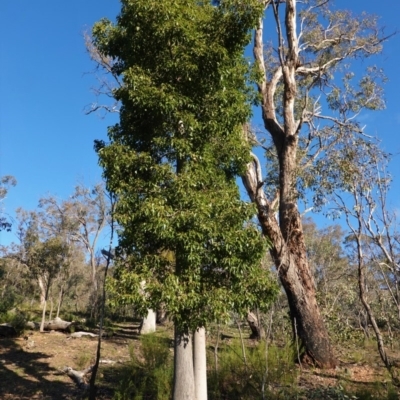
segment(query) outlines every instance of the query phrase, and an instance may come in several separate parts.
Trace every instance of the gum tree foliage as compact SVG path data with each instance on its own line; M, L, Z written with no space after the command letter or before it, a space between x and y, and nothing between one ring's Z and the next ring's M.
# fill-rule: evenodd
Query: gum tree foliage
M11 245L4 249L4 255L8 263L19 270L19 279L35 283L40 292L40 301L43 306L47 298L53 306L53 301L57 299L57 315L59 314L61 306L66 298L70 301L79 297L79 302L86 297L87 288L84 282L87 268L83 246L73 239L75 231L75 226L65 209L55 207L56 200L52 195L39 200L39 209L32 211L18 209L16 218L18 222L17 235L19 243ZM51 265L51 261L46 260L46 262L38 261L45 251L53 255L57 264ZM30 295L35 296L35 290L25 290L24 294L25 300Z
M83 246L87 255L91 270L92 288L94 297L97 296L99 278L97 275L98 261L96 255L98 248L98 243L104 230L108 227L110 220L109 212L111 207L109 195L105 192L103 183L99 183L88 188L81 184L77 185L72 195L66 200L61 201L53 196L48 196L40 199L39 207L43 209L42 216L43 214L42 222L52 234L57 234L62 233L70 243L74 242ZM64 232L56 232L61 229Z
M352 152L352 166L354 173L352 177L346 176L346 193L336 192L334 198L337 212L343 215L350 231L347 241L350 257L357 271L359 298L374 332L377 343L377 348L382 361L391 375L394 385L400 385L398 363L388 353L385 347L385 340L381 328L385 327L389 334L389 339L393 339L392 326L398 325L400 317L399 286L400 244L397 218L396 213L390 211L387 197L392 177L387 173L388 155L381 151L375 146L360 146L357 150ZM340 169L339 174L347 173Z
M355 328L360 326L360 322L364 322L362 310L357 291L357 272L348 257L344 244L347 234L339 225L332 225L319 230L316 224L309 218L304 218L303 224L308 261L315 281L317 298L324 320L331 336L336 342L340 341L344 342L356 336Z
M37 280L42 292L42 319L39 331L43 332L46 313L47 303L52 286L57 276L69 268L70 256L70 248L61 235L47 235L45 230L41 227L39 214L35 212L25 212L22 210L18 210L19 217L22 221L19 227L19 235L21 242L20 251L14 256L27 267L29 276Z
M3 230L10 231L11 229L11 224L8 219L3 214L2 202L7 195L9 187L14 186L16 185L16 181L14 177L12 176L7 175L0 178L0 207L1 205L0 212L0 231Z
M243 50L249 39L249 30L255 24L261 10L259 1L225 1L217 8L206 2L183 0L124 0L115 25L104 19L93 27L93 43L99 53L113 60L112 72L120 77L122 84L112 94L121 105L119 123L109 128L109 143L97 142L96 147L108 189L117 195L115 217L120 227L117 254L121 258L115 274L116 289L128 300L142 301L143 310L156 307L162 302L174 320L176 328L176 353L183 339L188 344L187 333L216 319L224 319L233 308L243 311L255 305L266 306L275 290L267 272L259 266L266 245L258 230L248 222L254 213L254 207L240 200L236 177L244 172L249 156L249 145L244 139L242 126L249 119L252 94L246 83L250 68L243 58ZM176 376L181 382L175 382L174 399L193 396L191 378L179 377L179 360L175 365Z
M367 149L374 146L356 118L365 110L378 110L384 107L381 84L384 80L382 70L375 66L367 67L365 74L357 77L352 66L356 62L380 53L385 36L378 26L376 17L367 15L353 16L350 11L335 10L329 0L280 1L264 0L265 11L264 18L275 27L276 35L264 44L263 18L260 18L254 37L254 56L259 75L257 84L261 100L261 110L266 136L259 141L252 132L248 134L250 140L264 148L267 174L262 176L260 160L254 154L244 178L244 183L251 198L257 205L259 219L263 232L272 242L271 253L288 298L293 329L298 333L308 360L322 367L330 367L336 364L326 328L316 300L315 287L309 265L298 203L312 198L311 207L317 211L321 209L334 191L346 189L346 180L353 175L352 153L362 146ZM274 218L277 211L279 222Z

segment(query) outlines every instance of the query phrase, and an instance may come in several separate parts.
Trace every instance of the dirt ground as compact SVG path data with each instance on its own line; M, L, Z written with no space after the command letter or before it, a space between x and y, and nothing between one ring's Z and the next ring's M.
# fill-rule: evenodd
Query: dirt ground
M52 399L65 400L82 398L83 393L69 377L60 370L67 366L77 370L83 370L93 363L97 345L97 338L89 338L85 337L77 339L70 338L68 334L57 332L42 333L36 332L28 332L20 338L0 338L0 399L9 400L19 399L24 400L33 399L48 400ZM334 387L341 383L347 387L352 386L376 392L380 388L384 388L389 382L388 375L380 362L375 349L366 347L362 351L355 349L344 352L339 351L338 355L341 362L340 366L334 370L323 371L316 369L302 368L299 375L298 386L306 389ZM129 348L136 350L139 346L138 337L134 334L122 334L103 339L102 350L102 359L116 361L114 365L101 364L98 376L101 382L98 398L103 400L112 399L114 383L112 379L117 380L119 375L112 372L129 361ZM330 397L325 397L321 394L321 399Z
M82 392L70 378L60 370L67 366L77 370L82 370L93 364L97 346L97 338L90 338L84 337L75 339L68 337L68 334L53 331L48 333L29 332L22 337L12 339L0 338L0 399L4 400L19 399L23 400L34 399L42 400L59 399L76 399L81 397ZM125 363L129 360L129 343L135 347L139 344L137 339L118 336L103 339L102 346L102 359L116 361L116 366ZM111 399L113 394L105 388L99 394L99 399ZM100 366L99 372L100 378L105 368L109 370L112 366L105 364Z

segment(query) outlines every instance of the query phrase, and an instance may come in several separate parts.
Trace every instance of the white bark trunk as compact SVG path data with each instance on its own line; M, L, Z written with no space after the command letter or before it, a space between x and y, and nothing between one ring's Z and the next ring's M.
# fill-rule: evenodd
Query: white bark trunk
M56 318L59 318L59 316L61 305L63 298L64 293L63 292L64 286L62 285L60 289L59 297L57 307L57 311Z
M53 319L52 318L53 308L53 301L51 297L50 301L50 305L49 320Z
M40 332L44 332L45 317L46 313L47 300L45 300L43 304L42 315L41 323L40 328Z
M206 352L206 335L205 328L201 327L196 330L193 337L194 345L193 360L194 368L195 390L196 400L207 400L207 375Z
M143 318L142 324L140 330L140 334L147 334L152 333L156 331L156 314L153 309L149 309L148 312L147 316Z
M180 332L175 327L175 343L174 366L174 379L173 400L196 400L195 389L193 363L193 349L191 336Z
M46 289L44 284L43 281L42 277L39 276L38 279L38 283L40 290L40 303L43 308L43 306L45 301L46 295Z

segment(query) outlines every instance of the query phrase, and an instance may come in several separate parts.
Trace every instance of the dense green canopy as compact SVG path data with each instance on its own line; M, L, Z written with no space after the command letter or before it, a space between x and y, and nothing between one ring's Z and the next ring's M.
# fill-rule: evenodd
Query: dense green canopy
M119 123L109 129L109 144L97 143L97 149L108 187L118 198L115 216L121 228L119 235L119 253L123 258L115 276L115 288L123 301L142 302L142 307L154 307L162 301L177 323L185 327L203 326L207 321L225 317L232 308L244 310L252 306L266 304L276 289L269 279L267 271L261 269L261 258L265 251L265 242L256 228L249 222L254 212L253 207L240 199L236 176L245 170L250 148L243 135L243 125L249 120L254 94L248 85L249 66L243 56L243 49L250 39L249 32L262 10L258 1L248 1L245 7L238 1L225 1L218 8L206 2L189 0L157 1L122 1L122 10L115 25L104 19L93 28L94 44L102 54L114 60L114 72L122 77L123 84L113 93L121 105ZM143 287L149 296L143 296Z

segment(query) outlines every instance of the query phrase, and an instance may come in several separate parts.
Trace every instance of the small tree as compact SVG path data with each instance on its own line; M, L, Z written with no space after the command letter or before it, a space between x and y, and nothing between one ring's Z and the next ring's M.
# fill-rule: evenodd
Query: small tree
M54 234L58 234L62 232L68 242L80 243L84 248L87 253L91 271L92 286L95 294L97 293L98 285L96 272L97 268L97 263L96 256L97 246L100 236L109 222L110 201L105 192L103 184L100 183L90 188L81 185L77 185L74 192L71 197L67 200L60 201L56 198L52 196L42 198L39 203L40 207L44 209L43 224L50 233Z
M30 267L32 275L41 279L45 286L45 296L42 313L42 319L40 327L40 332L44 332L44 327L46 312L46 307L51 287L54 279L60 270L68 267L67 263L68 257L68 247L58 238L50 238L44 242L35 244L30 250L28 257L28 264Z
M49 210L48 213L41 211L26 211L18 208L17 213L17 219L19 220L18 235L20 243L11 247L8 253L8 257L17 261L25 266L25 274L34 279L39 287L40 293L40 300L43 310L43 317L45 316L45 312L52 286L55 282L59 282L59 296L57 310L57 317L58 315L62 300L66 289L75 285L78 277L76 272L71 272L71 264L82 265L82 250L69 240L71 231L68 222L65 218L60 218Z

